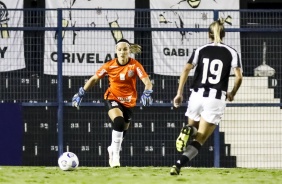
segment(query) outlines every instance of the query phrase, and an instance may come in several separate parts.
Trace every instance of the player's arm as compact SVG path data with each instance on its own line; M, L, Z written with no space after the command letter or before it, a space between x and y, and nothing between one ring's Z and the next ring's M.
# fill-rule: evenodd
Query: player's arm
M152 90L153 85L152 84L151 79L150 81L149 77L146 77L141 79L145 86L145 90Z
M72 99L72 106L77 108L78 110L80 105L80 104L85 94L85 92L95 85L100 79L99 78L97 75L98 74L96 74L92 76L86 83L83 87L80 87L78 93L75 94Z
M91 88L97 83L98 83L100 79L99 78L97 75L98 74L96 74L92 76L85 84L83 88L86 92L87 91Z
M234 97L236 94L241 85L243 78L242 72L241 68L237 67L235 69L234 67L234 72L235 76L234 85L232 91L227 93L227 98L229 101L233 101L234 99Z
M183 93L184 87L187 81L189 74L191 70L192 68L193 70L194 65L189 63L187 63L184 68L181 74L178 87L177 94L174 99L173 101L174 107L179 108L183 100Z
M181 95L183 94L183 90L188 78L189 72L190 74L191 69L193 69L194 65L189 63L187 63L184 68L181 74L178 87L177 94L177 95Z
M151 98L151 93L153 92L152 88L153 86L149 78L150 77L145 77L141 79L145 86L145 89L141 97L141 99L143 106L148 106L152 105L153 101L152 96Z

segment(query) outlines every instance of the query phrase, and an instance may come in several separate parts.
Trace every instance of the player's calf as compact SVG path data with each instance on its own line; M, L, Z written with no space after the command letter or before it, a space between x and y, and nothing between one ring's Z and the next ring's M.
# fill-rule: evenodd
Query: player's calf
M188 141L191 136L195 136L197 132L197 129L191 126L187 125L185 126L181 129L181 130L180 134L177 139L176 142L176 147L177 151L182 152L185 150L186 146Z

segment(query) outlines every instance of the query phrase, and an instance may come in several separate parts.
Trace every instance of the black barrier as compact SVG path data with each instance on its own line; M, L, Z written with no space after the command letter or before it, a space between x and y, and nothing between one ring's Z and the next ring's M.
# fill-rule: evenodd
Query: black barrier
M22 142L23 138L23 132L22 107L20 104L12 103L6 103L4 104L0 104L0 118L1 116L0 125L0 165L11 165L15 166L18 165L22 165L22 153L23 153L22 149L24 149L23 146Z

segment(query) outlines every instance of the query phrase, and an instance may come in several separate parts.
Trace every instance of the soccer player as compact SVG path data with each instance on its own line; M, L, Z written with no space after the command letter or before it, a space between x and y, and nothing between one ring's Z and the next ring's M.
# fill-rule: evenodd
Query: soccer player
M72 101L72 105L75 107L79 107L82 99L86 92L92 87L101 79L107 75L109 82L109 86L105 93L104 92L105 105L108 110L108 115L111 119L113 128L112 133L112 139L111 144L108 148L109 158L109 165L113 168L120 167L120 151L122 142L130 123L133 111L132 112L132 108L136 106L137 95L136 84L136 80L137 76L141 79L145 86L144 92L141 97L142 102L144 106L150 106L153 101L151 95L152 91L152 84L149 78L142 65L138 61L134 59L129 57L131 49L131 45L126 39L122 39L117 42L116 47L117 58L109 61L102 65L91 78L87 81L85 85L79 89L78 93L73 96Z
M190 70L196 67L194 77L190 87L191 93L188 106L185 115L188 116L188 124L182 128L179 136L176 141L176 147L178 151L183 153L179 159L175 162L170 171L170 175L179 175L181 168L194 158L198 153L200 149L213 132L220 121L223 115L226 104L226 99L232 102L242 82L242 65L237 51L229 46L222 43L222 39L225 37L224 20L221 19L210 24L209 29L209 37L212 42L197 48L192 54L184 68L180 78L177 94L174 99L173 104L177 108L181 105L183 98L183 89L188 77ZM231 68L234 70L235 78L233 89L228 93L228 84ZM190 136L192 138L191 142L187 145Z

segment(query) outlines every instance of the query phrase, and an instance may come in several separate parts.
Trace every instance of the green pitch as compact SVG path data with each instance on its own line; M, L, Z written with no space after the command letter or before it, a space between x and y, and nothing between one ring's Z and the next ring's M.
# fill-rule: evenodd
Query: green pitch
M282 183L282 170L266 169L242 169L238 168L230 169L202 168L183 168L181 174L178 176L170 176L169 172L170 168L168 167L123 167L119 168L99 167L80 167L73 171L62 171L57 167L28 167L6 166L0 166L0 183L3 184L43 184L47 183L54 184L68 184L72 183L79 184L144 184L179 184L183 183L190 184L255 184L278 184Z

